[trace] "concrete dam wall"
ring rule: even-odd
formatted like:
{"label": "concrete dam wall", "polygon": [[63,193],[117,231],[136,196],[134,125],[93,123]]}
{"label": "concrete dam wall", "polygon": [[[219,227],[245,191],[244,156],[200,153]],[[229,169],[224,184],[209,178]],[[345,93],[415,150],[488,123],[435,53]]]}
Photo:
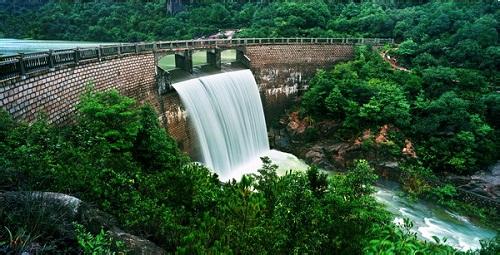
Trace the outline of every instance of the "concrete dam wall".
{"label": "concrete dam wall", "polygon": [[[68,64],[54,65],[54,60],[60,60],[49,55],[36,62],[13,60],[3,67],[0,59],[0,74],[4,75],[0,83],[0,106],[9,112],[16,120],[34,121],[38,115],[44,114],[51,123],[64,123],[70,120],[74,113],[76,104],[88,85],[92,83],[96,91],[116,89],[125,95],[134,98],[141,104],[146,103],[151,104],[159,114],[159,119],[185,152],[192,151],[193,138],[184,108],[176,91],[162,92],[157,64],[160,56],[169,53],[184,52],[191,46],[186,43],[186,47],[171,49],[162,52],[157,49],[140,51],[135,45],[135,50],[127,54],[117,50],[118,54],[110,56],[103,56],[104,51],[96,51],[97,58],[81,59],[82,53],[73,55],[73,61]],[[310,79],[318,69],[330,67],[339,61],[351,59],[356,43],[350,43],[344,39],[339,44],[332,41],[323,44],[311,39],[309,43],[286,44],[282,43],[263,43],[260,39],[253,44],[244,39],[245,44],[236,46],[240,56],[245,57],[244,62],[254,75],[262,98],[266,119],[268,125],[277,119],[285,110],[296,102],[299,94],[307,88]],[[48,67],[42,68],[40,62]],[[215,47],[225,47],[220,44]]]}

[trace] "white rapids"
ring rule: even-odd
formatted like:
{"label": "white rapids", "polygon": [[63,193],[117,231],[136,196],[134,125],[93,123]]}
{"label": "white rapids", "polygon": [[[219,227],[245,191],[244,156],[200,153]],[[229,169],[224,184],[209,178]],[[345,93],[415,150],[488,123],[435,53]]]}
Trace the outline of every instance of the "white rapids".
{"label": "white rapids", "polygon": [[[200,147],[202,158],[202,163],[217,173],[221,180],[239,179],[243,174],[254,173],[262,166],[260,157],[267,156],[280,166],[280,172],[293,168],[307,169],[307,166],[293,155],[273,150],[270,150],[264,113],[260,96],[256,82],[250,70],[242,70],[205,76],[173,84],[187,110],[188,116],[194,127]],[[293,161],[292,165],[285,166]]]}

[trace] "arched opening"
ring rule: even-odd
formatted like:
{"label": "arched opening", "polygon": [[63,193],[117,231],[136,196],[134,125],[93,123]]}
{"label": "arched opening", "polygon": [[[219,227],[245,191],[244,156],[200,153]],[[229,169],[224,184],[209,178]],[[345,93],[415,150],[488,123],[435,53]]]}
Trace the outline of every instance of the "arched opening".
{"label": "arched opening", "polygon": [[203,66],[208,64],[207,57],[207,50],[194,50],[192,54],[192,58],[193,66]]}
{"label": "arched opening", "polygon": [[226,64],[232,63],[237,61],[236,54],[236,50],[234,49],[226,49],[221,52],[221,63]]}
{"label": "arched opening", "polygon": [[176,69],[175,58],[175,53],[173,53],[164,56],[158,60],[158,67],[159,67],[165,71],[168,71]]}

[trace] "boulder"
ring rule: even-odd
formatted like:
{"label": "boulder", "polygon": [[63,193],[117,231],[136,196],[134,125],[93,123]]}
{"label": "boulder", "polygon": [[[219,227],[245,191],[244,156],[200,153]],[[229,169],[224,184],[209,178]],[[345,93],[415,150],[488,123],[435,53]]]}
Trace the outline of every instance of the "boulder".
{"label": "boulder", "polygon": [[[103,212],[73,196],[59,193],[49,192],[28,192],[20,191],[18,192],[6,192],[0,193],[0,209],[4,206],[9,206],[10,211],[15,207],[21,210],[33,210],[38,205],[43,207],[44,213],[55,214],[57,219],[58,232],[63,234],[66,238],[75,239],[75,235],[72,223],[76,221],[83,225],[92,232],[97,232],[102,228],[106,229],[108,233],[118,241],[123,241],[130,254],[165,254],[164,250],[148,240],[125,232],[118,227],[116,222],[111,215]],[[36,254],[39,249],[35,249],[38,243],[33,243],[31,248],[24,254]]]}
{"label": "boulder", "polygon": [[287,130],[292,136],[296,135],[300,135],[304,133],[306,129],[309,125],[308,121],[303,119],[300,119],[299,114],[298,112],[291,112],[288,118]]}
{"label": "boulder", "polygon": [[125,245],[128,249],[128,254],[147,255],[160,255],[165,254],[164,250],[155,244],[148,240],[125,232],[118,228],[113,229],[108,231],[111,236],[117,240],[123,241]]}
{"label": "boulder", "polygon": [[494,165],[487,170],[477,172],[477,173],[471,176],[467,176],[447,175],[447,180],[451,182],[459,188],[469,192],[484,196],[488,198],[492,199],[498,203],[500,203],[500,161]]}
{"label": "boulder", "polygon": [[360,144],[344,142],[340,142],[332,144],[326,147],[326,151],[327,151],[333,164],[338,168],[344,169],[355,159],[356,159],[359,153],[359,149],[362,148]]}
{"label": "boulder", "polygon": [[329,160],[325,152],[325,150],[323,146],[319,144],[317,144],[308,149],[308,150],[305,154],[305,159],[309,164],[313,164],[321,168],[328,170],[332,170],[334,167]]}

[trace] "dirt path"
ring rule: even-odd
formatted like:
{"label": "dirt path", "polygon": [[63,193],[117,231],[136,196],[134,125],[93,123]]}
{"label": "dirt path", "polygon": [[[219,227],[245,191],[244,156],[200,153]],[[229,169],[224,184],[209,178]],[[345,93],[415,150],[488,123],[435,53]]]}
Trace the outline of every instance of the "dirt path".
{"label": "dirt path", "polygon": [[390,64],[392,68],[396,69],[397,70],[408,72],[410,72],[411,71],[407,69],[398,65],[397,62],[397,60],[393,57],[389,56],[387,53],[387,51],[382,51],[380,54],[384,60]]}

